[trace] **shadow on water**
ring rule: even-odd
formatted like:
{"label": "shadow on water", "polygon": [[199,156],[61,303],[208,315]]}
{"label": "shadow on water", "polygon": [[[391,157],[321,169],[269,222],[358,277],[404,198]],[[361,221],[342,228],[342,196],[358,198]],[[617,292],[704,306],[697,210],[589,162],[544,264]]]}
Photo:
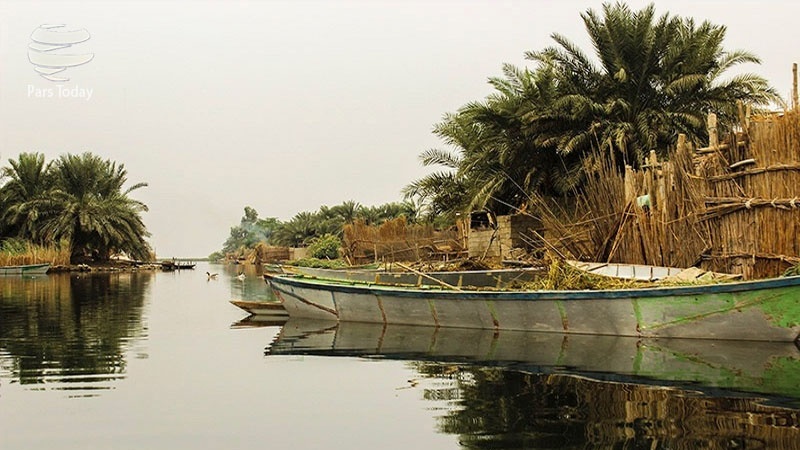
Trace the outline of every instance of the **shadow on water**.
{"label": "shadow on water", "polygon": [[142,307],[153,273],[144,271],[129,273],[61,274],[32,277],[3,277],[0,281],[0,349],[4,354],[4,367],[11,375],[12,381],[27,385],[33,390],[39,388],[88,391],[110,389],[110,382],[124,378],[126,366],[124,354],[131,341],[145,336],[146,330],[142,322]]}
{"label": "shadow on water", "polygon": [[603,448],[650,449],[741,448],[800,448],[800,353],[794,344],[672,339],[644,340],[625,337],[552,334],[326,322],[290,319],[266,350],[266,355],[306,355],[364,357],[406,360],[422,379],[449,380],[442,388],[425,389],[424,398],[434,401],[446,400],[454,406],[436,420],[440,432],[459,435],[459,443],[466,448]]}

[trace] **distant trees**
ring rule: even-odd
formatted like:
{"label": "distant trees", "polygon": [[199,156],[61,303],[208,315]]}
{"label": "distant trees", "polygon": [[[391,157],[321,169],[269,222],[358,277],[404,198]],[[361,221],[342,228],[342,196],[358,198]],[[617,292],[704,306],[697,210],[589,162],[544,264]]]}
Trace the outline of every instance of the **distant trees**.
{"label": "distant trees", "polygon": [[405,196],[425,206],[429,214],[453,215],[473,209],[489,208],[499,213],[511,212],[525,204],[531,194],[566,195],[581,187],[583,179],[583,163],[589,155],[600,154],[614,161],[618,167],[640,165],[651,149],[664,155],[681,132],[696,142],[706,141],[705,116],[713,110],[721,119],[722,128],[735,123],[737,100],[760,107],[779,99],[763,77],[746,73],[724,78],[728,70],[743,63],[759,63],[757,56],[745,51],[728,52],[722,48],[726,27],[666,14],[657,17],[653,4],[635,12],[623,3],[604,4],[600,13],[590,10],[581,15],[594,49],[593,59],[560,33],[551,35],[556,44],[539,51],[526,52],[526,58],[536,64],[530,69],[504,65],[503,76],[488,79],[495,91],[483,101],[468,103],[453,114],[447,114],[434,130],[450,149],[433,149],[421,153],[422,164],[443,169],[413,182],[404,189]]}
{"label": "distant trees", "polygon": [[127,174],[124,166],[89,153],[78,155],[63,155],[45,166],[44,155],[36,153],[21,153],[17,160],[9,160],[9,166],[3,167],[1,173],[5,183],[0,186],[0,238],[17,238],[37,243],[66,242],[70,247],[73,261],[90,258],[107,261],[113,254],[123,252],[135,259],[151,259],[151,249],[145,238],[149,235],[140,215],[147,210],[147,205],[128,196],[132,191],[145,187],[147,183],[138,183],[126,188]]}
{"label": "distant trees", "polygon": [[227,254],[238,254],[247,249],[252,249],[260,242],[278,246],[295,247],[303,247],[315,244],[322,249],[321,252],[329,256],[333,254],[330,250],[331,242],[339,242],[342,236],[344,225],[359,220],[369,224],[378,224],[404,215],[409,222],[414,222],[417,218],[417,209],[412,202],[394,202],[371,207],[366,207],[351,200],[332,207],[322,206],[317,212],[302,211],[286,222],[281,222],[276,218],[258,219],[258,213],[247,205],[239,226],[231,228],[231,232],[220,251],[209,256],[210,259],[218,259]]}

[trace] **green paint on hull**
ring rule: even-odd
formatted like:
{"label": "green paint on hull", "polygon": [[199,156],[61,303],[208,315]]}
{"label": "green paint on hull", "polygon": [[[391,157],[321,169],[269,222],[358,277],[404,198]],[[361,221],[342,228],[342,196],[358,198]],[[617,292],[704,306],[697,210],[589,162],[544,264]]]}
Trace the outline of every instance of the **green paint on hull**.
{"label": "green paint on hull", "polygon": [[761,309],[767,316],[770,322],[780,327],[787,328],[794,327],[800,325],[800,297],[790,291],[782,290],[781,291],[768,294],[770,301],[759,305]]}
{"label": "green paint on hull", "polygon": [[562,326],[564,331],[568,331],[569,329],[569,323],[566,309],[562,301],[555,301],[556,305],[561,318]]}
{"label": "green paint on hull", "polygon": [[800,325],[800,297],[792,293],[797,291],[791,287],[765,292],[761,291],[711,294],[702,296],[668,297],[634,300],[634,311],[640,330],[654,330],[671,326],[693,323],[712,316],[743,312],[757,307],[764,313],[767,321],[778,328],[792,328]]}

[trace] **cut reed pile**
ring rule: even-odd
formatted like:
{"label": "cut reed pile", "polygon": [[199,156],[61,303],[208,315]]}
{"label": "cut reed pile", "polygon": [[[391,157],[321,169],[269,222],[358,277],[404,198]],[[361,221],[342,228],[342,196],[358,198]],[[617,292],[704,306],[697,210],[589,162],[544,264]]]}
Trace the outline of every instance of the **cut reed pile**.
{"label": "cut reed pile", "polygon": [[379,225],[369,225],[362,221],[346,224],[343,229],[344,252],[346,258],[353,264],[361,264],[380,261],[414,261],[425,259],[442,251],[456,251],[463,250],[463,245],[459,239],[459,234],[457,230],[438,231],[430,224],[408,224],[404,216],[385,222]]}
{"label": "cut reed pile", "polygon": [[614,278],[591,273],[574,267],[565,262],[562,258],[549,254],[544,258],[548,263],[548,269],[547,274],[535,280],[522,285],[522,289],[539,290],[587,290],[610,289],[625,289],[654,286],[652,283]]}

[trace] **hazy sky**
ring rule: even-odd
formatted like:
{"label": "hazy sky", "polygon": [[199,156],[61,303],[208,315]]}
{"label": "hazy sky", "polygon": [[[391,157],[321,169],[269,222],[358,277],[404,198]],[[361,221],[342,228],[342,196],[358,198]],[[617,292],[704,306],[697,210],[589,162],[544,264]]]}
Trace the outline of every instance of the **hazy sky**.
{"label": "hazy sky", "polygon": [[[388,1],[116,2],[45,2],[0,0],[0,166],[28,150],[44,153],[49,161],[65,153],[90,152],[126,165],[130,183],[146,182],[150,185],[131,194],[151,207],[143,218],[153,237],[149,238],[159,257],[204,256],[220,248],[249,205],[261,216],[288,220],[297,213],[352,200],[368,206],[401,200],[402,187],[429,172],[417,159],[422,150],[443,145],[430,131],[443,115],[491,93],[486,78],[500,75],[503,62],[525,66],[524,52],[551,45],[550,33],[561,33],[591,52],[579,14],[589,8],[600,9],[601,1]],[[705,19],[728,26],[726,49],[748,49],[762,58],[762,64],[742,68],[765,76],[787,98],[791,88],[791,63],[798,61],[800,1],[655,1],[657,11]],[[91,38],[59,53],[94,54],[92,61],[60,73],[70,81],[56,82],[39,76],[27,53],[33,32],[43,24],[65,24],[68,29],[87,29]],[[632,1],[628,3],[637,10],[650,2]]]}

